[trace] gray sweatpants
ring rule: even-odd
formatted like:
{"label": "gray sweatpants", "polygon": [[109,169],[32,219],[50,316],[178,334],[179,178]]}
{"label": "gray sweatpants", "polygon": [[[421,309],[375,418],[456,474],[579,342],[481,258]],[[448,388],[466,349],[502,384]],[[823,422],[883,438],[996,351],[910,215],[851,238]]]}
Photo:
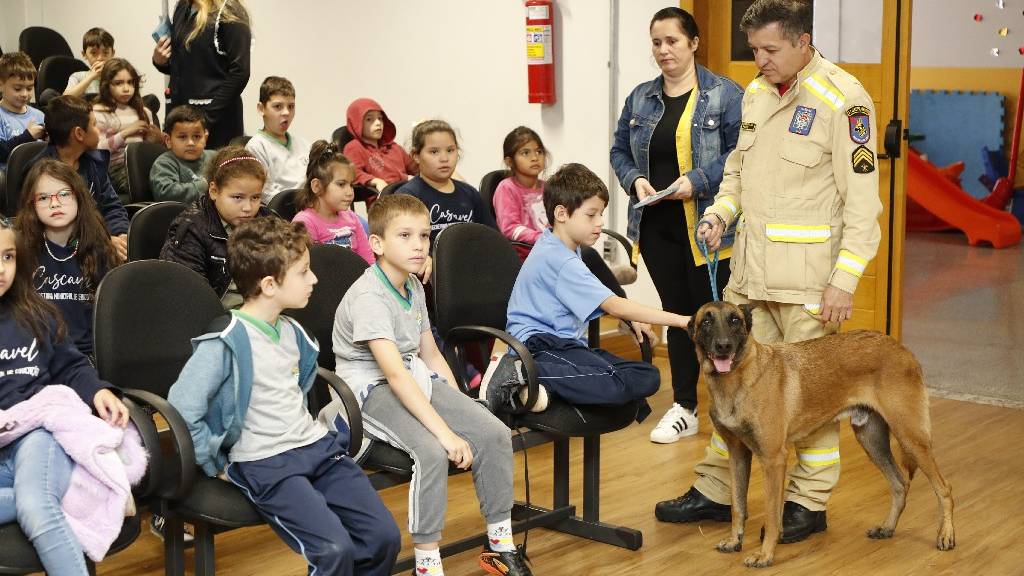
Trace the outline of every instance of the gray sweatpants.
{"label": "gray sweatpants", "polygon": [[[382,384],[372,389],[362,408],[364,428],[369,435],[408,453],[414,462],[413,473],[409,487],[409,532],[414,543],[428,543],[440,541],[444,522],[447,499],[447,479],[449,463],[446,451],[434,435],[404,407],[388,385]],[[510,430],[482,405],[440,380],[435,380],[432,390],[431,405],[452,430],[469,444],[473,455],[472,474],[481,512],[488,523],[497,523],[511,518],[513,502],[513,460]]]}

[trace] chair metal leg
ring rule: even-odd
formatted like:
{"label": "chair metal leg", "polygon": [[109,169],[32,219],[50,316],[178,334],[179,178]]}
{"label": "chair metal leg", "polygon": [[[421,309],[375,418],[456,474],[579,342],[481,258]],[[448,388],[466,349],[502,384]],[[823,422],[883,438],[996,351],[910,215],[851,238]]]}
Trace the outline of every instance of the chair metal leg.
{"label": "chair metal leg", "polygon": [[205,522],[198,522],[194,524],[194,538],[195,572],[195,576],[215,576],[215,559],[214,530],[212,526]]}
{"label": "chair metal leg", "polygon": [[94,562],[86,558],[86,563],[87,571],[90,576],[96,576],[96,567]]}
{"label": "chair metal leg", "polygon": [[184,576],[185,572],[184,565],[184,523],[180,518],[168,511],[166,506],[161,506],[159,512],[164,518],[164,544],[165,576]]}
{"label": "chair metal leg", "polygon": [[569,482],[570,478],[569,463],[569,438],[560,438],[553,441],[553,508],[560,508],[569,505]]}
{"label": "chair metal leg", "polygon": [[[584,437],[584,475],[583,484],[584,501],[583,505],[584,513],[583,517],[573,516],[549,528],[554,530],[584,538],[632,550],[638,550],[642,545],[643,540],[641,531],[630,528],[601,522],[599,516],[600,436]],[[565,468],[564,477],[568,484],[568,456],[567,443],[564,456],[560,456],[557,443],[555,449],[556,491],[561,457],[565,459]]]}

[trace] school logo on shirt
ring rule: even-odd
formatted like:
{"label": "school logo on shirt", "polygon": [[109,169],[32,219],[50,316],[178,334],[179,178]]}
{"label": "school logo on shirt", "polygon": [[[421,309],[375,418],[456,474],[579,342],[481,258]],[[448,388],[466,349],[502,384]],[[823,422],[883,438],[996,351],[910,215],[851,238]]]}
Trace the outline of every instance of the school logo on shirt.
{"label": "school logo on shirt", "polygon": [[87,289],[89,284],[83,276],[63,274],[47,274],[46,267],[41,265],[37,267],[33,277],[35,289],[44,299],[54,301],[60,300],[79,301],[92,301],[92,295]]}
{"label": "school logo on shirt", "polygon": [[803,106],[797,106],[793,116],[789,130],[792,133],[805,136],[809,134],[816,114],[816,109]]}
{"label": "school logo on shirt", "polygon": [[348,226],[344,226],[339,228],[331,228],[327,229],[334,235],[328,243],[351,249],[353,232],[352,228]]}
{"label": "school logo on shirt", "polygon": [[[4,362],[18,360],[23,360],[29,362],[34,362],[38,355],[38,345],[37,341],[34,337],[32,342],[27,346],[8,348],[0,348],[0,361]],[[41,369],[37,366],[22,366],[22,367],[0,370],[0,376],[26,375],[32,377],[38,377]]]}
{"label": "school logo on shirt", "polygon": [[450,209],[441,209],[440,205],[435,204],[430,207],[431,230],[440,230],[455,223],[462,222],[473,222],[473,210],[471,209],[466,213],[459,213],[455,212]]}

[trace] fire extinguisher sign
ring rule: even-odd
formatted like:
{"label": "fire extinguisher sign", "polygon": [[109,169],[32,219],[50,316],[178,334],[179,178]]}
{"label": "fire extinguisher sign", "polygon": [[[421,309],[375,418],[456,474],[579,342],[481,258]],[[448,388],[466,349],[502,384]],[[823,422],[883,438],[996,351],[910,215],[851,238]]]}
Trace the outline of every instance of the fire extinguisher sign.
{"label": "fire extinguisher sign", "polygon": [[553,62],[552,57],[552,29],[551,25],[527,25],[526,30],[527,52],[527,61],[529,65],[542,64],[550,64]]}

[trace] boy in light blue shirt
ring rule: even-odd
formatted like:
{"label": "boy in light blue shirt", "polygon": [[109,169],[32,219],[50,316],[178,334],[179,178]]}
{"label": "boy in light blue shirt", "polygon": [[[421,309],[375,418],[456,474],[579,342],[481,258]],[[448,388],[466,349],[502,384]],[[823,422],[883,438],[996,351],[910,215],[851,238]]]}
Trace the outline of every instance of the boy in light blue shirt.
{"label": "boy in light blue shirt", "polygon": [[[601,179],[581,164],[566,164],[545,183],[544,205],[552,230],[546,230],[535,244],[518,275],[507,309],[507,332],[526,345],[537,365],[542,392],[536,407],[546,405],[546,394],[552,394],[569,403],[613,405],[643,400],[637,421],[643,420],[651,411],[644,400],[656,392],[660,384],[660,372],[650,363],[625,360],[603,350],[588,348],[585,336],[588,323],[606,313],[624,320],[632,321],[638,338],[646,333],[653,338],[648,322],[685,328],[690,318],[641,305],[616,295],[591,272],[581,258],[581,247],[593,245],[601,234],[608,192]],[[499,363],[485,393],[492,411],[507,411],[522,405],[525,387],[519,359],[508,354]]]}
{"label": "boy in light blue shirt", "polygon": [[7,161],[12,150],[20,144],[34,141],[42,138],[45,133],[43,112],[29,105],[34,91],[36,72],[31,59],[21,51],[0,55],[0,92],[3,96],[0,100],[0,170],[5,170]]}

